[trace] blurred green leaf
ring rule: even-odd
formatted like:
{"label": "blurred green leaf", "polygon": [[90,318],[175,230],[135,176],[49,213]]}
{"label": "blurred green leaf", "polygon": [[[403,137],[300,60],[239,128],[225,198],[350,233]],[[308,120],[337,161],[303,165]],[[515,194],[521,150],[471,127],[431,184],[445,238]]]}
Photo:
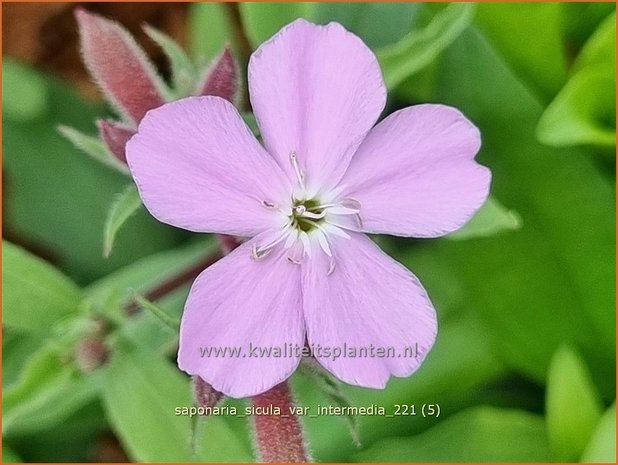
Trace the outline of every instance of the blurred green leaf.
{"label": "blurred green leaf", "polygon": [[108,213],[104,229],[104,254],[107,258],[111,253],[116,235],[125,222],[139,209],[142,203],[135,185],[132,182],[117,198],[112,205]]}
{"label": "blurred green leaf", "polygon": [[[444,417],[484,399],[481,389],[489,383],[503,376],[504,372],[503,366],[496,359],[489,344],[488,336],[483,327],[476,318],[463,308],[456,306],[448,316],[444,312],[447,303],[453,306],[457,302],[445,297],[443,306],[437,303],[440,330],[435,345],[420,369],[413,375],[405,379],[392,378],[384,390],[367,389],[346,385],[342,385],[343,392],[353,406],[369,406],[373,404],[383,407],[392,414],[396,404],[408,404],[439,403]],[[330,416],[319,416],[305,420],[305,426],[314,456],[319,462],[347,462],[352,460],[357,450],[349,436],[348,430]],[[431,427],[440,420],[434,418],[424,418],[420,416],[375,416],[358,416],[360,440],[364,447],[369,447],[377,440],[391,436],[417,433]],[[294,390],[298,397],[300,405],[309,406],[314,412],[318,405],[328,405],[332,403],[331,399],[315,386],[315,382],[299,371],[293,376]],[[427,258],[427,266],[432,266],[430,254]]]}
{"label": "blurred green leaf", "polygon": [[571,51],[576,52],[589,37],[601,21],[614,11],[616,6],[614,2],[563,2],[564,18],[564,24],[565,34],[568,40],[567,45]]}
{"label": "blurred green leaf", "polygon": [[90,401],[96,396],[98,389],[97,383],[94,376],[84,377],[77,373],[74,367],[62,360],[62,353],[52,345],[48,345],[40,350],[32,357],[23,371],[19,380],[9,388],[3,390],[3,435],[19,435],[37,432],[48,429],[60,423],[72,413]]}
{"label": "blurred green leaf", "polygon": [[551,363],[548,376],[546,407],[548,436],[553,453],[560,462],[573,462],[578,460],[590,438],[595,427],[601,417],[602,405],[597,391],[591,380],[585,364],[579,355],[568,347],[562,346],[556,353]]}
{"label": "blurred green leaf", "polygon": [[32,355],[47,342],[38,333],[18,330],[15,330],[8,326],[2,327],[2,388],[6,389],[18,380],[21,373]]}
{"label": "blurred green leaf", "polygon": [[206,63],[216,58],[227,44],[231,45],[236,55],[240,56],[238,52],[238,45],[234,25],[234,19],[230,16],[228,4],[216,2],[195,2],[189,4],[189,37],[190,49],[198,65],[202,66]]}
{"label": "blurred green leaf", "polygon": [[586,463],[616,463],[616,406],[615,402],[604,414],[596,426],[592,436],[585,449],[580,461]]}
{"label": "blurred green leaf", "polygon": [[615,75],[616,43],[616,12],[608,15],[585,44],[577,57],[574,67],[575,71],[590,67],[594,67],[599,66],[607,68],[610,72],[613,67]]}
{"label": "blurred green leaf", "polygon": [[467,462],[547,462],[551,459],[542,418],[527,412],[486,407],[479,407],[459,413],[417,436],[382,439],[365,451],[359,453],[353,458],[360,462],[450,462],[454,461]]}
{"label": "blurred green leaf", "polygon": [[475,5],[471,3],[453,3],[437,13],[425,28],[413,30],[398,42],[381,49],[377,53],[387,87],[391,88],[395,87],[403,81],[429,64],[469,26],[474,16]]}
{"label": "blurred green leaf", "polygon": [[[343,390],[342,385],[335,377],[324,369],[314,360],[304,360],[298,368],[310,378],[310,382],[314,388],[321,391],[332,406],[344,408],[352,407],[351,401]],[[361,447],[358,419],[356,416],[350,414],[343,416],[353,442],[356,447]]]}
{"label": "blurred green leaf", "polygon": [[271,37],[284,26],[299,18],[311,19],[318,3],[308,2],[281,3],[261,2],[243,2],[238,4],[246,33],[253,48],[257,48],[260,44]]}
{"label": "blurred green leaf", "polygon": [[548,107],[538,123],[537,134],[540,141],[548,145],[560,147],[564,146],[586,144],[594,144],[604,146],[612,146],[616,144],[615,121],[615,78],[605,69],[594,68],[582,70],[573,76]]}
{"label": "blurred green leaf", "polygon": [[479,159],[493,171],[492,194],[522,215],[523,227],[518,233],[472,241],[440,244],[445,267],[459,269],[470,304],[475,306],[489,328],[497,351],[511,366],[541,382],[545,382],[550,361],[556,349],[566,342],[578,347],[585,358],[595,382],[605,397],[615,398],[615,191],[595,162],[577,150],[555,150],[535,143],[534,130],[542,108],[539,102],[505,65],[480,34],[472,30],[461,36],[443,57],[437,100],[457,106],[478,125],[484,142]]}
{"label": "blurred green leaf", "polygon": [[151,302],[139,294],[135,293],[134,296],[135,301],[144,309],[148,310],[156,319],[162,323],[167,327],[177,332],[180,325],[180,321],[171,316],[164,310],[160,307],[152,302]]}
{"label": "blurred green leaf", "polygon": [[542,115],[537,128],[538,137],[543,143],[554,146],[563,146],[585,144],[593,144],[605,146],[615,146],[616,140],[615,123],[616,75],[615,64],[616,45],[615,12],[605,20],[584,46],[574,66],[575,73]]}
{"label": "blurred green leaf", "polygon": [[60,268],[80,284],[89,282],[139,258],[176,245],[186,239],[187,235],[157,222],[145,212],[141,212],[124,228],[121,240],[117,241],[114,256],[107,260],[103,258],[100,250],[106,213],[115,195],[126,186],[127,178],[119,173],[106,169],[77,150],[59,134],[56,128],[60,124],[73,127],[80,131],[94,126],[94,120],[102,115],[102,109],[79,99],[69,88],[50,77],[38,74],[45,82],[49,108],[45,118],[24,122],[3,119],[2,151],[3,155],[3,235],[14,242],[26,244],[52,260]]}
{"label": "blurred green leaf", "polygon": [[235,461],[242,462],[251,460],[251,456],[231,431],[222,417],[209,417],[209,434],[200,439],[200,451],[193,457],[190,445],[190,417],[175,414],[175,408],[193,406],[188,379],[166,361],[153,354],[130,347],[126,344],[119,346],[110,367],[103,388],[103,397],[109,420],[132,458],[137,461],[149,462],[218,461]]}
{"label": "blurred green leaf", "polygon": [[195,81],[196,73],[193,64],[184,51],[173,39],[166,34],[154,28],[147,25],[143,29],[149,37],[161,47],[169,61],[172,76],[173,92],[173,98],[182,98],[191,95]]}
{"label": "blurred green leaf", "polygon": [[357,35],[372,49],[385,46],[396,42],[410,32],[417,14],[423,5],[415,2],[392,2],[372,3],[350,2],[325,2],[316,4],[315,9],[310,19],[318,23],[325,24],[331,21],[339,22],[347,29]]}
{"label": "blurred green leaf", "polygon": [[489,40],[501,54],[518,76],[528,83],[545,99],[551,98],[560,88],[566,80],[567,73],[566,56],[563,44],[563,3],[482,3],[478,5],[476,22]]}
{"label": "blurred green leaf", "polygon": [[501,232],[520,229],[521,227],[521,218],[515,211],[509,210],[502,205],[494,197],[489,197],[485,203],[469,222],[460,229],[446,236],[450,239],[458,240],[462,240],[481,237],[487,237]]}
{"label": "blurred green leaf", "polygon": [[61,125],[57,127],[59,132],[78,149],[98,162],[104,165],[114,169],[124,174],[129,174],[127,166],[119,162],[117,158],[113,156],[103,141],[97,136],[91,136],[83,133],[71,127]]}
{"label": "blurred green leaf", "polygon": [[118,316],[122,306],[135,290],[143,294],[153,287],[167,280],[190,267],[197,265],[218,250],[218,245],[211,236],[186,246],[158,253],[135,262],[95,282],[84,290],[88,301],[96,312],[104,312],[111,316]]}
{"label": "blurred green leaf", "polygon": [[2,446],[2,463],[22,463],[22,459],[8,446],[3,441]]}
{"label": "blurred green leaf", "polygon": [[3,316],[2,320],[3,324],[11,327],[34,331],[48,331],[52,325],[67,315],[76,312],[82,297],[80,290],[73,282],[48,263],[7,241],[2,242],[2,255],[3,271],[2,284],[4,289],[2,300]]}
{"label": "blurred green leaf", "polygon": [[16,121],[26,121],[35,119],[44,115],[48,108],[47,89],[43,80],[39,75],[33,72],[27,67],[22,65],[11,57],[4,56],[2,66],[2,105],[3,117]]}

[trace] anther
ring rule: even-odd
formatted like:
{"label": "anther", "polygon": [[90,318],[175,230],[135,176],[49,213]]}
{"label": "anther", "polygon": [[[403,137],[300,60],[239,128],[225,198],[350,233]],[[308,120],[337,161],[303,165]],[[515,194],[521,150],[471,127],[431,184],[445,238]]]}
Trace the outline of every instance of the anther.
{"label": "anther", "polygon": [[274,203],[264,200],[263,199],[262,204],[265,208],[272,209],[278,208],[276,207],[278,206]]}

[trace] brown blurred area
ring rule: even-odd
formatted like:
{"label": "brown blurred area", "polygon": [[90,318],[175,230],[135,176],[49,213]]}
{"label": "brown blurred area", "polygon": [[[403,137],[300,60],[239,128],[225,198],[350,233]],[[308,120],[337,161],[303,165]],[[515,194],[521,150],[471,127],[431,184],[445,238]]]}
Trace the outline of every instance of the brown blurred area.
{"label": "brown blurred area", "polygon": [[70,82],[89,99],[100,99],[100,94],[87,73],[80,59],[77,26],[73,13],[74,9],[79,6],[117,21],[127,27],[145,49],[157,67],[165,74],[166,68],[165,59],[161,51],[142,31],[142,24],[147,23],[167,33],[184,46],[186,41],[186,20],[188,3],[64,3],[3,3],[2,23],[3,55],[9,55]]}

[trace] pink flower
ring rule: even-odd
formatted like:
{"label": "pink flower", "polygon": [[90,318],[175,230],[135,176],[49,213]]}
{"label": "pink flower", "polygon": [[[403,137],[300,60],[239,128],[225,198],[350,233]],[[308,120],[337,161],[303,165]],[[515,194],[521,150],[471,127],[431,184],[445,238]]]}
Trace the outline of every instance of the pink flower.
{"label": "pink flower", "polygon": [[[373,127],[385,105],[386,91],[377,59],[360,39],[335,23],[322,27],[297,19],[264,44],[251,57],[248,74],[251,101],[265,146],[261,147],[230,102],[216,97],[194,97],[167,104],[148,113],[128,145],[128,163],[146,207],[160,221],[195,232],[212,232],[252,238],[206,270],[193,283],[182,320],[178,361],[180,368],[209,382],[215,389],[236,398],[259,394],[288,378],[298,366],[301,357],[258,357],[248,354],[248,346],[267,348],[307,344],[324,348],[394,347],[400,356],[408,346],[417,348],[416,357],[316,357],[323,367],[347,383],[382,389],[391,375],[405,378],[418,368],[435,341],[437,327],[435,311],[417,277],[385,254],[364,233],[389,234],[408,237],[438,237],[457,229],[469,220],[489,195],[490,171],[473,160],[481,144],[478,129],[455,108],[439,105],[418,105],[397,111]],[[203,357],[202,347],[243,347],[245,357]]]}

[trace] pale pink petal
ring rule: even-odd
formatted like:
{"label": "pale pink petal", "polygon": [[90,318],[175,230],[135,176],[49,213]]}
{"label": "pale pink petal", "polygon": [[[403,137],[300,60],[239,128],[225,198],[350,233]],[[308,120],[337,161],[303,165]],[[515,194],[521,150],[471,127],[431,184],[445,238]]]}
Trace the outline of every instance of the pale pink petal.
{"label": "pale pink petal", "polygon": [[126,126],[113,121],[105,120],[98,120],[97,125],[99,129],[99,134],[101,138],[105,143],[112,154],[122,163],[126,164],[126,144],[135,133],[136,131]]}
{"label": "pale pink petal", "polygon": [[[418,368],[433,345],[437,330],[435,311],[425,291],[416,277],[400,264],[383,253],[370,239],[359,233],[351,233],[351,239],[337,239],[332,247],[335,259],[335,270],[328,274],[331,264],[326,254],[317,254],[302,264],[303,305],[308,342],[314,349],[314,354],[321,364],[340,379],[348,383],[366,387],[383,388],[391,375],[402,377],[408,376]],[[348,349],[358,350],[374,347],[374,356],[336,357],[332,355],[337,348],[349,354]],[[321,358],[314,348],[318,346],[330,350],[331,356],[323,351]],[[379,349],[384,350],[381,357],[378,353]]]}
{"label": "pale pink petal", "polygon": [[488,169],[476,163],[474,158],[480,147],[479,130],[456,109],[442,105],[427,104],[409,107],[394,113],[376,126],[369,134],[354,156],[342,181],[342,186],[346,186],[342,196],[360,201],[363,230],[367,232],[419,237],[434,237],[446,234],[463,226],[483,204],[488,196],[491,176]]}
{"label": "pale pink petal", "polygon": [[214,60],[213,64],[209,67],[202,81],[198,87],[197,95],[212,95],[221,97],[231,102],[235,101],[238,93],[239,83],[239,70],[231,50],[229,47],[225,47],[220,56]]}
{"label": "pale pink petal", "polygon": [[290,152],[296,152],[302,169],[306,172],[308,191],[314,191],[321,187],[331,187],[340,179],[356,149],[379,116],[385,105],[386,92],[379,66],[375,56],[361,40],[334,22],[322,27],[300,19],[284,28],[271,39],[260,46],[250,59],[248,77],[251,102],[266,147],[291,177],[295,178],[290,159]]}
{"label": "pale pink petal", "polygon": [[287,198],[290,188],[284,175],[272,157],[262,148],[231,103],[219,97],[206,96],[187,98],[170,103],[148,113],[139,126],[138,133],[127,143],[127,161],[144,203],[153,216],[163,222],[192,231],[209,232],[251,237],[280,223],[282,215],[275,208],[266,208],[263,203],[278,204]]}
{"label": "pale pink petal", "polygon": [[138,45],[128,31],[119,24],[77,7],[75,14],[78,23],[81,43],[81,48],[83,59],[90,73],[100,86],[106,96],[128,120],[135,123],[140,121],[147,111],[163,104],[165,100],[163,96],[164,85],[157,75],[154,68],[143,51]]}
{"label": "pale pink petal", "polygon": [[[259,236],[242,245],[203,272],[193,284],[185,308],[181,325],[178,363],[180,368],[190,374],[199,376],[220,392],[236,398],[241,398],[260,394],[288,378],[300,363],[300,351],[296,355],[290,350],[287,355],[280,351],[285,347],[303,346],[305,335],[301,306],[300,267],[285,260],[284,248],[277,249],[267,256],[259,260],[252,258],[253,243],[261,244]],[[252,355],[251,348],[271,349],[276,347],[280,349],[279,356],[272,352],[268,355]],[[209,353],[204,349],[227,348],[238,348],[242,351],[235,357],[232,352],[219,352],[218,358],[213,351]]]}

